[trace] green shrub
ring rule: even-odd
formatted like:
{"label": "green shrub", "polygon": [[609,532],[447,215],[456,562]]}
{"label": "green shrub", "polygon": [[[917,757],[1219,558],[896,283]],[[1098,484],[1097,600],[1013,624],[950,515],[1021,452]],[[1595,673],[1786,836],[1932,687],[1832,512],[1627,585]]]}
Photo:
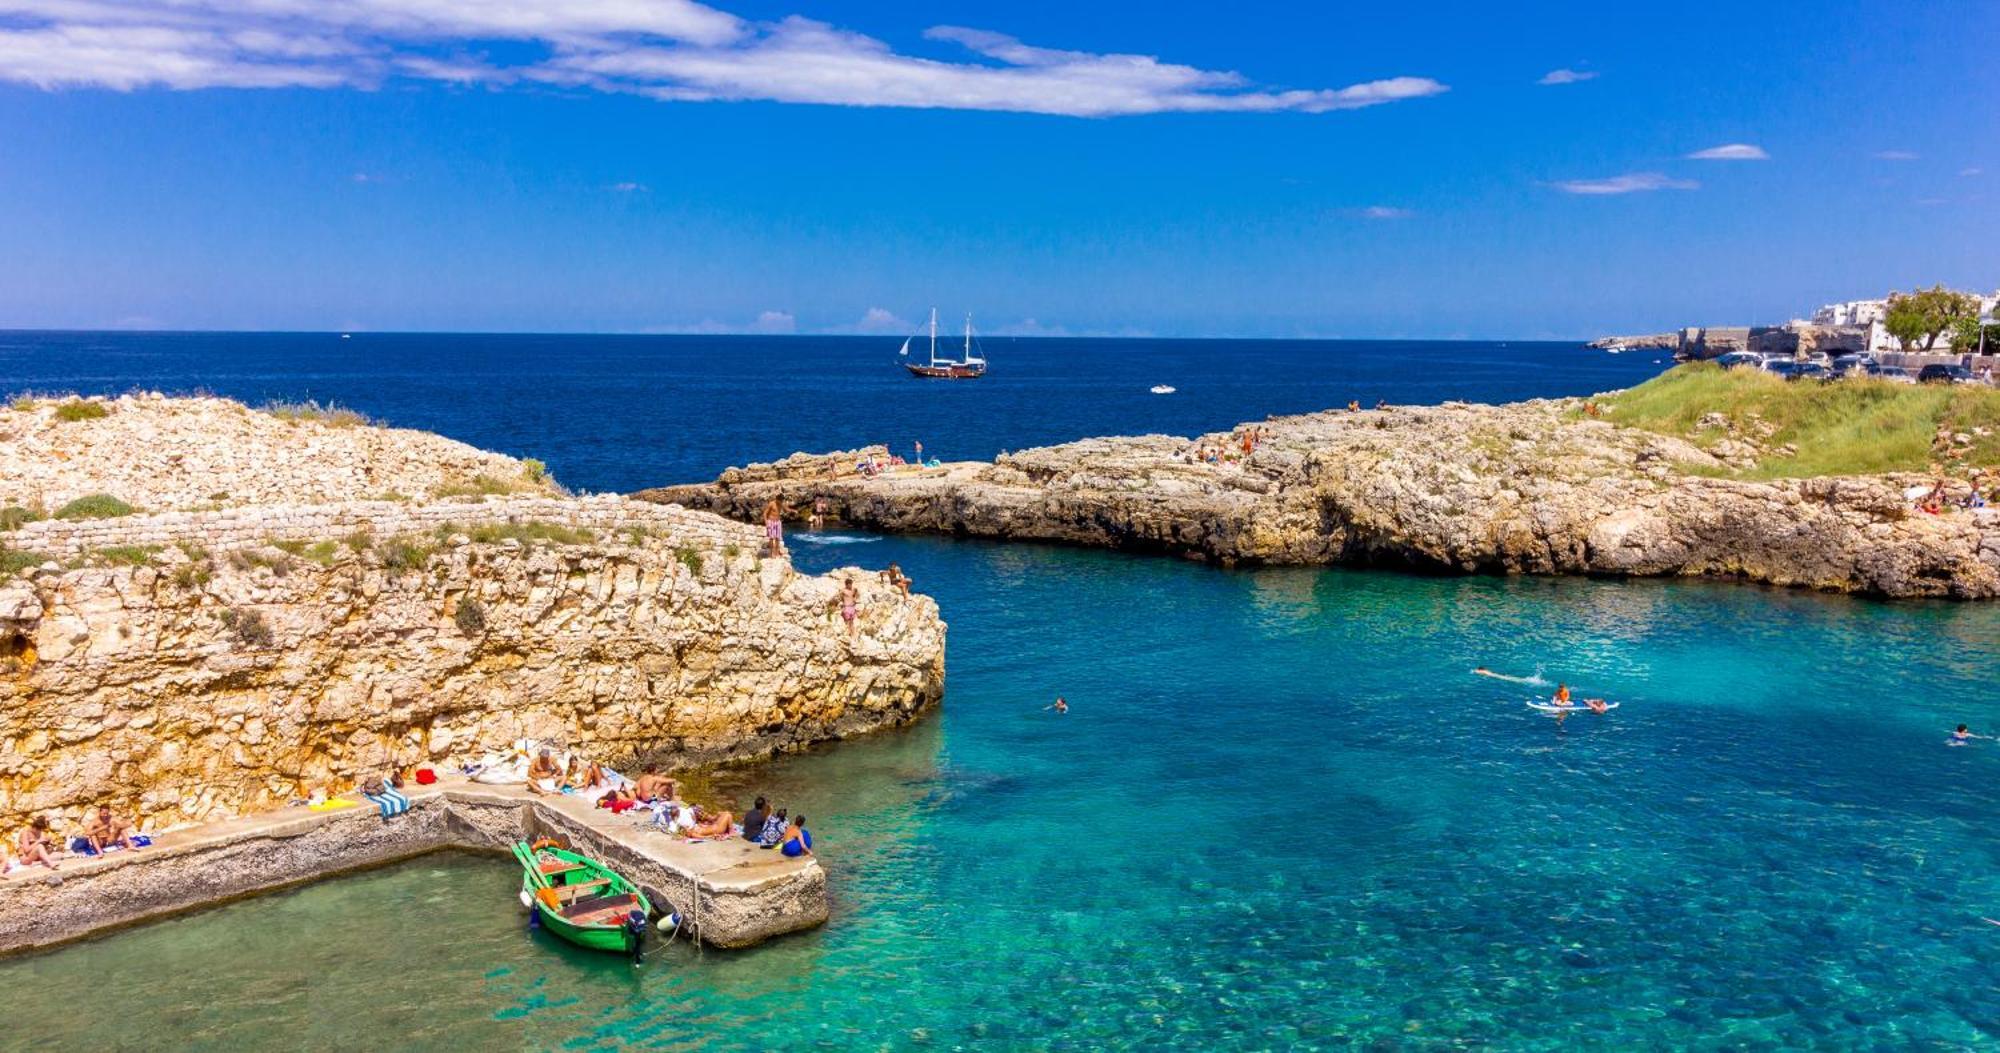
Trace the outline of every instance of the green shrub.
{"label": "green shrub", "polygon": [[365,529],[356,531],[343,538],[341,542],[353,551],[358,553],[366,551],[373,547],[374,541],[372,534]]}
{"label": "green shrub", "polygon": [[278,577],[285,577],[291,568],[291,562],[286,554],[261,551],[254,549],[235,549],[228,552],[227,563],[231,568],[239,571],[248,572],[260,567],[269,569]]}
{"label": "green shrub", "polygon": [[692,546],[684,545],[676,548],[675,553],[676,559],[694,574],[699,575],[703,567],[703,559],[701,553]]}
{"label": "green shrub", "polygon": [[546,464],[538,459],[528,458],[522,461],[522,475],[531,483],[539,485],[547,482],[549,478]]}
{"label": "green shrub", "polygon": [[474,542],[489,543],[510,539],[527,544],[546,542],[558,544],[581,544],[596,541],[596,533],[587,529],[570,527],[560,524],[537,520],[524,523],[495,523],[472,526],[465,531]]}
{"label": "green shrub", "polygon": [[181,540],[174,543],[192,562],[205,562],[209,557],[209,551],[204,547],[196,543],[185,540]]}
{"label": "green shrub", "polygon": [[456,480],[448,482],[434,490],[432,496],[437,498],[499,495],[512,494],[531,487],[526,483],[505,480],[481,473],[468,480]]}
{"label": "green shrub", "polygon": [[124,545],[120,546],[110,546],[86,552],[86,559],[91,562],[100,562],[113,565],[142,566],[148,563],[160,550],[160,546],[142,545]]}
{"label": "green shrub", "polygon": [[74,520],[115,518],[133,514],[137,509],[117,498],[107,494],[94,494],[78,498],[66,504],[56,511],[54,518],[60,520]]}
{"label": "green shrub", "polygon": [[29,413],[35,411],[39,404],[35,398],[29,395],[23,394],[11,399],[10,408],[18,412]]}
{"label": "green shrub", "polygon": [[725,560],[733,561],[739,556],[741,549],[735,542],[725,544],[722,551]]}
{"label": "green shrub", "polygon": [[392,570],[403,570],[420,569],[428,563],[433,551],[431,547],[410,538],[398,537],[377,545],[375,549],[384,566]]}
{"label": "green shrub", "polygon": [[454,612],[454,622],[462,633],[468,636],[478,635],[485,630],[487,623],[484,608],[476,599],[464,598],[459,601]]}
{"label": "green shrub", "polygon": [[261,411],[278,419],[294,424],[305,421],[315,422],[331,427],[342,428],[378,424],[362,413],[333,403],[321,403],[315,400],[298,401],[272,401],[259,407]]}
{"label": "green shrub", "polygon": [[328,540],[322,540],[311,545],[304,550],[302,554],[305,558],[323,567],[329,567],[337,560],[339,549],[338,543]]}
{"label": "green shrub", "polygon": [[30,551],[16,550],[0,546],[0,578],[11,577],[21,572],[39,566],[48,560],[45,556]]}
{"label": "green shrub", "polygon": [[223,624],[234,633],[240,641],[254,647],[270,647],[274,641],[274,635],[262,613],[254,610],[225,609],[218,614]]}
{"label": "green shrub", "polygon": [[303,540],[270,538],[266,537],[265,544],[293,556],[302,556],[307,548],[307,542]]}
{"label": "green shrub", "polygon": [[212,578],[210,565],[204,561],[183,564],[175,569],[171,580],[180,588],[190,590],[206,585]]}
{"label": "green shrub", "polygon": [[28,523],[36,521],[43,517],[34,510],[19,506],[9,506],[0,509],[0,531],[11,531],[16,530]]}
{"label": "green shrub", "polygon": [[102,402],[79,399],[74,399],[58,406],[55,413],[56,420],[64,422],[78,422],[103,418],[109,415],[108,409]]}

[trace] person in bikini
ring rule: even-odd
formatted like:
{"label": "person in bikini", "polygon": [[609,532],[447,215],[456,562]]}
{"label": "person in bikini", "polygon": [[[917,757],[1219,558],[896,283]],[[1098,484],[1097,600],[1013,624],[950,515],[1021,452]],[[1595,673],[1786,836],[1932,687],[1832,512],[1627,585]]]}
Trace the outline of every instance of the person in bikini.
{"label": "person in bikini", "polygon": [[50,839],[48,819],[44,816],[36,816],[17,838],[16,846],[21,866],[40,863],[52,870],[58,869],[54,856],[55,847]]}
{"label": "person in bikini", "polygon": [[688,837],[708,839],[725,838],[731,835],[733,816],[731,812],[724,810],[711,814],[697,808],[695,814],[696,823],[688,832]]}

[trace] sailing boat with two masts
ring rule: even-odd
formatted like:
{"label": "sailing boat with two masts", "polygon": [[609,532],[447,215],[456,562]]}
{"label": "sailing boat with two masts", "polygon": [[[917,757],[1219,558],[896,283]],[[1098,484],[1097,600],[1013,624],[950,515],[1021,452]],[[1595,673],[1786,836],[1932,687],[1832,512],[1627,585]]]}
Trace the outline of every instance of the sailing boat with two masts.
{"label": "sailing boat with two masts", "polygon": [[[959,359],[939,358],[937,342],[937,310],[932,307],[929,324],[929,357],[927,362],[904,362],[904,367],[914,376],[922,378],[971,379],[983,376],[987,364],[982,352],[978,355],[974,355],[974,339],[970,313],[966,317],[963,353]],[[915,336],[906,339],[898,355],[907,357]]]}

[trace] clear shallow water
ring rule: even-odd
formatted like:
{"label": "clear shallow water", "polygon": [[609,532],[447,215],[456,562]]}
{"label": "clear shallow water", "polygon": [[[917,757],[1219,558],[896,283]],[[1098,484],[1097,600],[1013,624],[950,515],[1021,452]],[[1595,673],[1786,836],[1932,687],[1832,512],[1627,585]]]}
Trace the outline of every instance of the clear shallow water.
{"label": "clear shallow water", "polygon": [[[102,333],[0,331],[0,394],[52,390],[114,395],[137,387],[179,392],[201,389],[249,402],[310,399],[338,402],[397,425],[434,430],[485,448],[541,458],[568,486],[612,492],[711,478],[727,467],[808,450],[844,449],[880,441],[908,456],[912,440],[946,459],[989,458],[1000,451],[1108,434],[1196,434],[1267,416],[1339,407],[1351,400],[1433,403],[1453,398],[1490,401],[1589,393],[1627,386],[1665,367],[1652,354],[1611,355],[1557,343],[1036,339],[984,341],[992,372],[974,383],[911,380],[896,363],[900,338],[376,334]],[[1180,388],[1171,396],[1153,396],[1147,389],[1163,382]]]}
{"label": "clear shallow water", "polygon": [[[1873,603],[1715,584],[1430,578],[1289,568],[1237,572],[1104,552],[843,534],[844,543],[794,545],[804,569],[899,561],[952,622],[948,702],[920,726],[712,778],[716,796],[767,794],[812,816],[836,896],[829,926],[738,954],[668,948],[641,971],[524,933],[507,862],[449,855],[235,905],[0,965],[0,1047],[105,1049],[492,1048],[1284,1048],[1984,1048],[2000,1041],[2000,915],[2000,744],[1946,748],[1948,727],[2000,728],[2000,607]],[[876,438],[904,422],[947,457],[1112,431],[1195,430],[1358,398],[1516,397],[1614,388],[1656,367],[1567,348],[1430,346],[1415,357],[1368,345],[1028,344],[984,385],[925,385],[866,373],[886,359],[872,342],[813,342],[774,375],[757,341],[384,337],[197,336],[0,334],[0,389],[202,387],[250,399],[317,397],[550,461],[572,485],[611,490],[709,474],[726,463]],[[1469,676],[1475,665],[1562,680],[1624,703],[1614,714],[1556,723],[1522,705],[1535,689]],[[112,1012],[86,1016],[82,992],[116,991]],[[1184,396],[1123,395],[1165,379]],[[1040,710],[1059,691],[1076,705],[1064,718]]]}
{"label": "clear shallow water", "polygon": [[[767,1048],[1262,1048],[1376,1043],[1386,1048],[1976,1048],[2000,1042],[2000,926],[2000,838],[2000,745],[1944,746],[1950,725],[1999,726],[2000,611],[1990,606],[1893,605],[1720,585],[1430,578],[1298,568],[1229,572],[1168,560],[1030,546],[893,538],[860,545],[795,546],[807,569],[897,559],[951,616],[951,693],[939,714],[915,728],[717,777],[716,794],[766,793],[812,814],[837,898],[828,927],[739,954],[668,949],[640,971],[525,935],[504,862],[446,856],[177,920],[0,966],[1,1003],[22,1034],[92,1047],[201,1043],[217,1048],[385,1047],[756,1049]],[[1468,675],[1476,664],[1547,676],[1623,701],[1611,715],[1555,722],[1524,707],[1531,689]],[[20,993],[75,991],[106,980],[121,991],[116,1019],[81,1029],[71,1000]],[[1040,711],[1056,691],[1074,703],[1067,717]]]}

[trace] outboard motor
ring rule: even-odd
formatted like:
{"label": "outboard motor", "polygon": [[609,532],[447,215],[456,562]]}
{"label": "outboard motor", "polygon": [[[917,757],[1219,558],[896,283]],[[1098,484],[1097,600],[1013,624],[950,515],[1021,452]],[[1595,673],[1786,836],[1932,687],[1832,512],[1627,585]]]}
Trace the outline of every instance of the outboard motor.
{"label": "outboard motor", "polygon": [[644,958],[643,944],[648,922],[643,911],[636,908],[628,913],[624,923],[624,928],[627,934],[631,950],[633,965],[643,964]]}

